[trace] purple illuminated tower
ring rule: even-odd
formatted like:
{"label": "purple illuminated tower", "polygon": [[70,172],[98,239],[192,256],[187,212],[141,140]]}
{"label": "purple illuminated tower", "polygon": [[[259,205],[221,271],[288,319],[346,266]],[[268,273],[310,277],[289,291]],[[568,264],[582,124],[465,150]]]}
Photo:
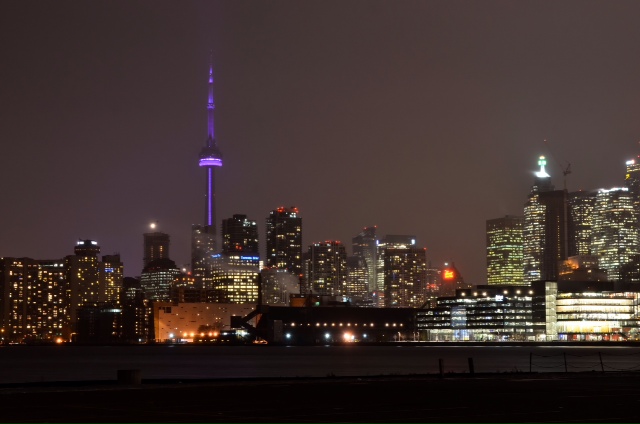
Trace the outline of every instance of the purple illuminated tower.
{"label": "purple illuminated tower", "polygon": [[214,110],[215,108],[213,96],[213,71],[211,62],[209,74],[208,102],[207,106],[208,136],[204,146],[199,155],[199,166],[205,168],[207,172],[207,184],[205,214],[205,226],[215,227],[216,222],[215,209],[215,167],[222,167],[222,155],[216,144],[214,129]]}
{"label": "purple illuminated tower", "polygon": [[222,155],[217,146],[214,129],[214,112],[215,108],[213,94],[213,67],[211,58],[209,73],[208,99],[207,108],[208,134],[205,144],[199,155],[199,166],[204,168],[206,172],[205,213],[204,225],[192,225],[192,261],[191,265],[193,276],[199,285],[206,288],[209,284],[211,276],[211,256],[216,253],[217,246],[216,237],[215,176],[215,169],[222,166]]}

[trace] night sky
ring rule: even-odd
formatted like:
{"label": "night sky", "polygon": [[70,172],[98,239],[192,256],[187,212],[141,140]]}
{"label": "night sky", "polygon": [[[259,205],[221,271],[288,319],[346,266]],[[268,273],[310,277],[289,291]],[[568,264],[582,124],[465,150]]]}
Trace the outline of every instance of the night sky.
{"label": "night sky", "polygon": [[224,167],[217,172],[217,220],[239,213],[257,221],[264,250],[265,218],[277,206],[298,206],[303,220],[303,244],[340,239],[351,253],[351,239],[365,226],[377,225],[379,234],[414,234],[434,265],[453,260],[467,282],[485,285],[485,220],[522,212],[539,155],[548,155],[548,170],[557,189],[563,186],[562,170],[570,162],[569,191],[623,186],[625,162],[640,153],[640,1],[312,1],[3,1],[0,5],[0,255],[53,260],[72,253],[77,239],[96,239],[104,254],[121,253],[127,277],[141,274],[143,234],[152,220],[171,237],[171,257],[180,267],[190,262],[190,227],[204,221],[204,171],[197,167],[197,156],[205,141],[208,66],[210,50],[214,59],[216,140],[224,156]]}

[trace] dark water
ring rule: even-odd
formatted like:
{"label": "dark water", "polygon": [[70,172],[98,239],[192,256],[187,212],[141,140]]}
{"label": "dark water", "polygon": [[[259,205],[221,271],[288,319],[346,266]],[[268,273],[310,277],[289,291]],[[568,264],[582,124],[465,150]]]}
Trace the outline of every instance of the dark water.
{"label": "dark water", "polygon": [[227,346],[66,346],[0,346],[0,384],[45,381],[115,380],[119,369],[141,369],[143,379],[173,378],[186,379],[213,378],[303,377],[439,374],[439,360],[443,359],[444,372],[469,372],[469,358],[473,358],[475,373],[494,372],[529,372],[548,372],[606,371],[640,371],[640,347],[575,346],[551,347],[517,346],[428,346],[409,345],[403,346]]}

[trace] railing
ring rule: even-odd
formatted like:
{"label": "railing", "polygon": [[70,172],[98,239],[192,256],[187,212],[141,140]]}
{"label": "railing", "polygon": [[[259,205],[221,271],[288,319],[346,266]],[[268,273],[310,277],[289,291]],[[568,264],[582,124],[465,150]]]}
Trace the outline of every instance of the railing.
{"label": "railing", "polygon": [[640,371],[640,352],[628,353],[607,353],[598,352],[586,354],[577,354],[564,352],[556,354],[544,355],[538,354],[531,352],[529,359],[529,372],[539,371],[546,372],[556,372],[564,370],[564,372],[595,371],[607,372],[630,371]]}

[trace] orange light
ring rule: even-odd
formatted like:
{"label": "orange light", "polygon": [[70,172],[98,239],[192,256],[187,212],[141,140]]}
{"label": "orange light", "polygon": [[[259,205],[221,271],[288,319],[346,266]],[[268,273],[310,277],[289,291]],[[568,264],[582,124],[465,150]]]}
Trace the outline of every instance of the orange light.
{"label": "orange light", "polygon": [[453,279],[454,277],[454,272],[451,270],[445,270],[444,273],[444,279]]}

